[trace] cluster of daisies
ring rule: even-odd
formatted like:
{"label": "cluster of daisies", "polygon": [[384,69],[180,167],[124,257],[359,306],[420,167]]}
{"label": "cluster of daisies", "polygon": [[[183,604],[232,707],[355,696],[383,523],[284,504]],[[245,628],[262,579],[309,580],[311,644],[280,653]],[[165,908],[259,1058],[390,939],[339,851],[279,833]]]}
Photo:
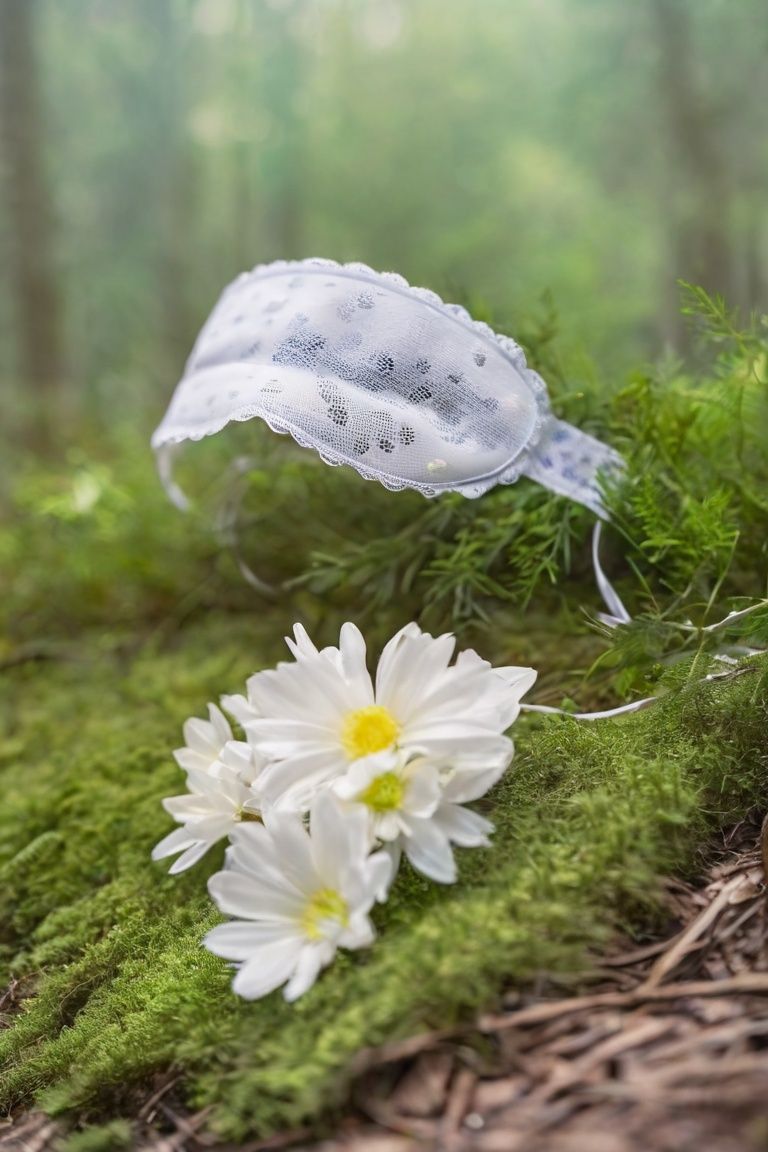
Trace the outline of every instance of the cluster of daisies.
{"label": "cluster of daisies", "polygon": [[[232,919],[210,931],[203,943],[214,953],[237,964],[233,991],[252,1000],[285,985],[284,997],[291,1002],[308,990],[339,948],[357,949],[371,944],[375,933],[369,916],[374,903],[386,900],[404,854],[415,869],[436,882],[450,883],[457,879],[453,848],[487,845],[492,824],[464,805],[483,796],[512,761],[513,743],[505,734],[519,713],[520,700],[537,678],[534,669],[514,667],[494,668],[472,651],[462,651],[452,665],[455,642],[451,634],[433,638],[412,622],[395,635],[383,649],[374,680],[368,672],[364,637],[352,623],[343,625],[338,646],[318,650],[300,624],[286,641],[294,659],[249,678],[246,695],[222,696],[220,708],[209,704],[209,721],[193,718],[184,725],[185,746],[174,754],[187,779],[187,793],[162,802],[179,826],[154,848],[153,859],[177,857],[169,870],[174,874],[193,866],[218,840],[229,839],[224,870],[210,877],[209,892],[221,911]],[[247,739],[236,739],[225,711],[237,722]]]}

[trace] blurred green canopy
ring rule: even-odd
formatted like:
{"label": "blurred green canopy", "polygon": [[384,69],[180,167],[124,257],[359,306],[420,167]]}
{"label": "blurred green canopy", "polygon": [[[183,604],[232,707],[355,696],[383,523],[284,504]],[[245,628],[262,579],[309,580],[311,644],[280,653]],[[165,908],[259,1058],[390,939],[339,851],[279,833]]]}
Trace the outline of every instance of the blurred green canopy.
{"label": "blurred green canopy", "polygon": [[0,400],[6,414],[48,400],[151,426],[175,382],[196,330],[224,284],[244,268],[271,258],[316,255],[362,260],[492,311],[503,322],[517,323],[550,291],[561,315],[565,342],[610,373],[685,341],[677,311],[677,277],[695,281],[746,310],[765,305],[768,165],[766,0],[637,0],[263,0],[0,0],[0,257]]}

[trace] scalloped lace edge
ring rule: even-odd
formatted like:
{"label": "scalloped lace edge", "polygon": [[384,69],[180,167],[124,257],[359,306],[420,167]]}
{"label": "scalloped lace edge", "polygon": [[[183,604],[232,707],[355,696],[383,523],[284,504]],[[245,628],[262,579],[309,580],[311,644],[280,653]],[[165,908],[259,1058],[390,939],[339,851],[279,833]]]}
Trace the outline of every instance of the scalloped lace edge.
{"label": "scalloped lace edge", "polygon": [[[429,499],[447,492],[457,492],[469,498],[479,497],[498,484],[511,484],[517,481],[525,470],[529,453],[525,448],[516,459],[496,472],[464,481],[430,485],[403,478],[398,479],[361,464],[316,443],[294,427],[266,415],[253,405],[246,405],[224,418],[210,422],[203,426],[180,426],[173,434],[159,435],[160,429],[153,435],[151,446],[155,452],[190,442],[198,442],[222,430],[231,423],[244,423],[258,416],[275,434],[290,436],[299,447],[313,450],[329,466],[349,466],[367,480],[375,480],[391,491],[416,490]],[[539,416],[541,426],[534,429],[538,441],[550,415]],[[168,482],[173,482],[169,471]]]}

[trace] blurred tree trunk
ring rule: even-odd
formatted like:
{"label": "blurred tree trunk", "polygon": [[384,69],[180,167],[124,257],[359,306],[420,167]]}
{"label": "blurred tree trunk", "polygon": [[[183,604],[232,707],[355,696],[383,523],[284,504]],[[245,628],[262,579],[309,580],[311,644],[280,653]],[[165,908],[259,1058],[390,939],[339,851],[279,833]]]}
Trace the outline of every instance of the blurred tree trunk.
{"label": "blurred tree trunk", "polygon": [[[682,178],[678,186],[669,188],[674,203],[669,218],[672,229],[670,244],[676,276],[695,282],[711,293],[731,294],[733,274],[729,228],[730,195],[725,158],[718,140],[715,110],[698,83],[696,73],[696,53],[687,0],[653,0],[660,50],[659,86],[670,158],[670,171],[679,168]],[[685,337],[680,324],[676,285],[670,285],[676,296],[669,313],[677,318],[676,344]]]}
{"label": "blurred tree trunk", "polygon": [[303,254],[303,233],[302,204],[306,199],[303,122],[297,106],[297,97],[304,85],[304,51],[296,24],[299,6],[291,0],[287,0],[282,6],[270,8],[264,17],[266,52],[264,63],[265,102],[271,117],[270,139],[263,155],[269,189],[268,232],[272,257],[277,258],[300,258]]}
{"label": "blurred tree trunk", "polygon": [[0,134],[2,138],[3,182],[9,222],[11,262],[9,277],[16,315],[21,382],[31,388],[40,440],[47,440],[55,419],[54,398],[58,395],[63,374],[60,305],[53,251],[54,228],[52,200],[44,166],[45,131],[41,109],[40,75],[34,41],[36,0],[0,0]]}
{"label": "blurred tree trunk", "polygon": [[157,267],[163,344],[175,366],[181,365],[188,354],[194,332],[190,314],[187,281],[189,245],[194,243],[193,210],[193,181],[186,129],[186,88],[182,38],[185,22],[171,0],[149,0],[145,13],[147,24],[155,30],[152,39],[155,55],[152,73],[158,79],[157,98],[155,102],[155,162],[159,204],[160,236]]}
{"label": "blurred tree trunk", "polygon": [[754,193],[755,205],[750,205],[748,225],[746,231],[744,257],[745,273],[741,304],[744,309],[764,308],[768,299],[767,285],[764,260],[764,232],[765,222],[760,190]]}

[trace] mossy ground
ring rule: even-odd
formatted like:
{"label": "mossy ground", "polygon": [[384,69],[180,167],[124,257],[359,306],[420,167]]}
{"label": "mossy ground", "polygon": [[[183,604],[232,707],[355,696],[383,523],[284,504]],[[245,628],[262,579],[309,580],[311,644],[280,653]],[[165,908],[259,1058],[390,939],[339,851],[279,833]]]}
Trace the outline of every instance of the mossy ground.
{"label": "mossy ground", "polygon": [[759,657],[743,675],[702,683],[699,670],[677,671],[664,700],[648,712],[593,726],[555,718],[522,724],[514,769],[486,802],[497,826],[493,850],[462,853],[460,883],[445,889],[406,874],[389,904],[375,913],[381,936],[370,953],[342,957],[301,1002],[289,1007],[277,996],[249,1005],[231,996],[226,965],[200,948],[201,936],[217,919],[203,883],[216,858],[173,880],[149,860],[150,847],[169,827],[159,799],[178,790],[179,773],[169,755],[184,717],[276,655],[279,633],[270,620],[220,614],[196,621],[170,643],[147,642],[131,656],[82,645],[77,659],[16,668],[4,675],[0,784],[0,933],[3,982],[17,976],[30,996],[0,1038],[2,1107],[10,1109],[37,1102],[53,1113],[118,1115],[136,1085],[167,1065],[183,1069],[190,1101],[214,1106],[210,1123],[228,1137],[241,1138],[322,1114],[344,1097],[344,1069],[359,1048],[456,1019],[491,1004],[504,987],[527,983],[542,971],[565,981],[577,979],[589,955],[618,926],[646,926],[653,914],[658,878],[669,869],[689,869],[707,830],[765,797],[767,661]]}

